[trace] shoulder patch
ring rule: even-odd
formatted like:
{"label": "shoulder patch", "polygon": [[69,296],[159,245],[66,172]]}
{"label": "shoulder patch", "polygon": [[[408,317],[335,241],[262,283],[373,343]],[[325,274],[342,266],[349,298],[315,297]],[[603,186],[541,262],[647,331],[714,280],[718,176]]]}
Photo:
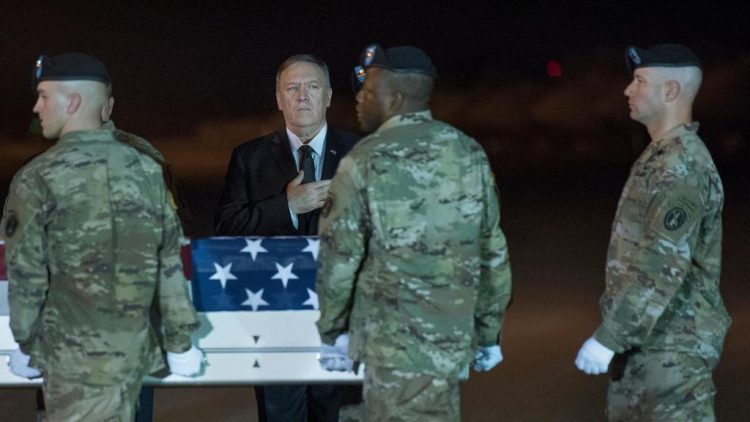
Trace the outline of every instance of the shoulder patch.
{"label": "shoulder patch", "polygon": [[654,206],[649,212],[647,217],[649,227],[661,236],[670,240],[676,243],[683,241],[699,223],[702,215],[701,210],[702,209],[700,196],[695,189],[683,187],[679,187],[668,192],[663,196],[661,201]]}
{"label": "shoulder patch", "polygon": [[664,226],[667,230],[672,231],[676,230],[682,226],[685,222],[687,218],[687,212],[683,208],[679,207],[674,207],[669,210],[666,214],[664,218]]}

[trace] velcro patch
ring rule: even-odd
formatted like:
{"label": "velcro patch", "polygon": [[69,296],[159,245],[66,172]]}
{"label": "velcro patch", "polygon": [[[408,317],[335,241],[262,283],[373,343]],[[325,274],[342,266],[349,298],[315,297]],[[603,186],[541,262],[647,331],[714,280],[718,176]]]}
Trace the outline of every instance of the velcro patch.
{"label": "velcro patch", "polygon": [[698,222],[700,218],[701,201],[698,192],[693,188],[679,188],[668,193],[666,198],[658,204],[654,213],[649,216],[650,228],[662,236],[676,243],[683,241],[685,236],[691,232]]}

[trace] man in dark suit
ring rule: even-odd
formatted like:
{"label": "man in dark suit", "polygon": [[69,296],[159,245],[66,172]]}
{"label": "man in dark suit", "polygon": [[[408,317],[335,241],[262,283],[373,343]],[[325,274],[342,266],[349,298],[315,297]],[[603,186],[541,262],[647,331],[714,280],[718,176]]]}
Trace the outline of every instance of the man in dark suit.
{"label": "man in dark suit", "polygon": [[[330,105],[332,93],[327,65],[317,57],[310,55],[294,55],[281,64],[276,74],[276,100],[285,121],[285,129],[242,144],[233,151],[215,220],[215,235],[244,236],[316,235],[320,210],[328,195],[329,183],[340,160],[358,140],[359,136],[327,127],[326,110]],[[341,400],[340,387],[331,385],[276,385],[255,388],[260,420],[272,422],[337,421]]]}

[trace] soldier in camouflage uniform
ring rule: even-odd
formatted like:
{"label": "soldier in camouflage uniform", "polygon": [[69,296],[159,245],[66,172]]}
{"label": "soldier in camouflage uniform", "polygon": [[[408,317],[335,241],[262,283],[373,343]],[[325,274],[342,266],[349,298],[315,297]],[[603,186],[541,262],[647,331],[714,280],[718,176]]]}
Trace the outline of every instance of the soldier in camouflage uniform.
{"label": "soldier in camouflage uniform", "polygon": [[397,47],[385,50],[374,44],[363,53],[363,65],[358,71],[365,81],[356,98],[358,117],[363,131],[376,131],[359,142],[340,164],[330,188],[330,198],[321,217],[319,267],[316,281],[322,315],[317,324],[323,342],[322,359],[330,358],[330,345],[343,333],[349,333],[348,355],[355,361],[365,363],[363,418],[369,421],[455,421],[460,419],[458,382],[461,375],[473,361],[475,370],[488,370],[500,362],[501,325],[511,292],[511,276],[505,237],[501,231],[497,189],[485,152],[476,141],[449,125],[432,118],[428,105],[436,73],[429,56],[416,47]]}
{"label": "soldier in camouflage uniform", "polygon": [[715,390],[711,377],[712,370],[717,365],[731,320],[724,306],[719,289],[721,254],[723,190],[721,179],[706,147],[697,135],[698,123],[692,121],[692,104],[701,84],[702,74],[699,60],[691,50],[682,45],[662,44],[647,50],[631,47],[627,49],[627,59],[634,78],[625,91],[630,107],[630,117],[646,126],[652,141],[633,166],[619,202],[608,251],[606,271],[606,288],[601,300],[603,322],[581,349],[576,360],[578,368],[589,374],[604,373],[609,366],[611,378],[607,402],[607,415],[610,420],[656,421],[669,420],[712,421]]}
{"label": "soldier in camouflage uniform", "polygon": [[109,76],[102,63],[90,56],[72,53],[48,58],[40,57],[34,77],[39,97],[33,111],[39,114],[44,137],[59,140],[49,150],[30,161],[13,179],[2,220],[9,280],[10,326],[21,349],[15,352],[9,366],[17,375],[32,376],[34,367],[41,372],[48,421],[132,421],[143,376],[164,367],[163,354],[148,315],[154,301],[161,315],[164,343],[172,372],[188,376],[199,372],[203,354],[192,345],[190,336],[199,324],[188,296],[179,254],[182,232],[166,188],[159,162],[118,140],[113,125],[105,125],[113,108]]}

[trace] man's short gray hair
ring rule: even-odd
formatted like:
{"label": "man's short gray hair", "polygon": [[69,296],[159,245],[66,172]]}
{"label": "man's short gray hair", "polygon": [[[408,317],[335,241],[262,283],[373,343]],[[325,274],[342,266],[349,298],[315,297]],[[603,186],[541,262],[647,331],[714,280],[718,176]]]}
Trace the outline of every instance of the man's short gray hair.
{"label": "man's short gray hair", "polygon": [[280,76],[285,69],[296,63],[303,62],[311,63],[319,67],[323,74],[326,86],[329,88],[331,87],[328,66],[323,60],[316,56],[311,54],[297,54],[286,59],[278,68],[276,75],[276,84],[277,88],[280,81]]}

